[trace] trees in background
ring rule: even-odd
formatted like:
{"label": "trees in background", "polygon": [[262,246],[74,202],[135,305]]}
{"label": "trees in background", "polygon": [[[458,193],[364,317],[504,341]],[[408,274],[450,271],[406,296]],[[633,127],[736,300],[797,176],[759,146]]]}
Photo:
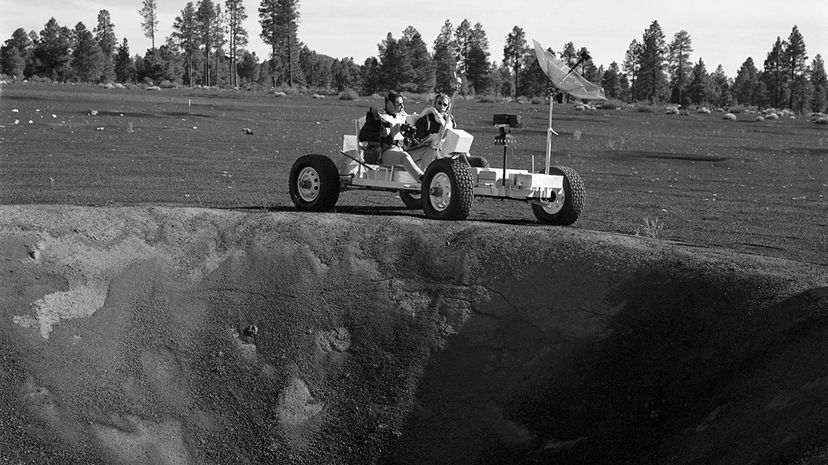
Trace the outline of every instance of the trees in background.
{"label": "trees in background", "polygon": [[438,92],[451,93],[455,83],[457,68],[457,59],[458,53],[456,49],[456,43],[453,38],[454,29],[450,21],[446,20],[441,29],[433,44],[433,50],[432,61],[434,69],[435,85],[435,90]]}
{"label": "trees in background", "polygon": [[116,82],[122,83],[133,82],[135,79],[135,64],[133,58],[131,57],[127,39],[123,38],[120,46],[118,47],[115,59],[114,69]]}
{"label": "trees in background", "polygon": [[633,39],[625,53],[624,61],[622,63],[622,69],[627,76],[629,76],[631,88],[630,91],[630,100],[633,100],[639,94],[638,85],[639,84],[638,77],[640,75],[642,52],[642,45],[635,39]]}
{"label": "trees in background", "polygon": [[[788,81],[788,75],[785,69],[786,67],[785,56],[786,43],[779,36],[773,45],[764,62],[764,71],[760,77],[767,90],[770,105],[774,107],[780,107],[783,102],[787,101],[787,93],[789,92]],[[754,104],[759,103],[752,98],[748,100],[742,100],[749,95],[742,93],[736,96],[739,102],[745,104]]]}
{"label": "trees in background", "polygon": [[183,61],[184,80],[183,83],[189,85],[194,85],[201,76],[201,58],[198,33],[199,29],[196,17],[196,10],[194,4],[190,1],[185,6],[180,15],[175,18],[171,37],[175,46],[182,55]]}
{"label": "trees in background", "polygon": [[143,0],[141,10],[139,10],[139,14],[142,18],[141,27],[144,32],[146,37],[151,39],[151,44],[152,48],[155,48],[155,33],[157,30],[158,23],[157,8],[157,0]]}
{"label": "trees in background", "polygon": [[664,33],[657,21],[653,21],[642,37],[639,72],[636,89],[636,93],[633,97],[637,100],[642,100],[654,103],[665,100],[667,88],[666,63],[667,46]]}
{"label": "trees in background", "polygon": [[514,77],[514,89],[519,89],[519,74],[529,48],[526,39],[524,30],[518,26],[514,26],[512,30],[507,36],[503,51],[503,63],[511,69]]}
{"label": "trees in background", "polygon": [[828,108],[828,79],[823,60],[820,54],[817,54],[812,62],[810,70],[810,81],[813,91],[810,102],[810,110],[816,112],[825,112]]}
{"label": "trees in background", "polygon": [[97,24],[93,31],[95,35],[94,38],[102,53],[103,67],[101,80],[105,82],[111,82],[115,80],[114,64],[117,42],[114,30],[115,27],[111,20],[109,11],[104,9],[99,11],[97,19]]}
{"label": "trees in background", "polygon": [[687,31],[681,30],[675,34],[673,40],[668,47],[668,63],[667,67],[670,75],[670,101],[674,103],[685,104],[684,94],[688,76],[695,71],[694,67],[689,60],[690,55],[693,51],[692,44],[692,39]]}
{"label": "trees in background", "polygon": [[265,43],[271,46],[271,59],[269,69],[273,85],[280,83],[286,83],[291,87],[296,77],[298,56],[302,45],[298,40],[297,25],[300,16],[298,0],[261,0],[259,11],[259,22],[262,28],[260,36]]}
{"label": "trees in background", "polygon": [[2,72],[16,79],[23,79],[26,74],[26,69],[31,61],[30,56],[32,54],[34,43],[23,28],[18,28],[12,34],[11,38],[7,39],[2,47],[0,47],[0,68]]}
{"label": "trees in background", "polygon": [[[203,73],[204,85],[209,86],[218,82],[219,51],[224,41],[220,4],[215,4],[210,0],[199,0],[195,13],[197,38],[203,51]],[[214,59],[215,69],[212,75],[213,79],[211,81],[211,57]],[[215,48],[216,53],[212,53]]]}
{"label": "trees in background", "polygon": [[801,112],[805,109],[811,89],[806,75],[808,58],[805,45],[804,40],[796,25],[794,25],[788,39],[783,57],[788,75],[787,78],[790,84],[790,89],[787,107],[795,110]]}
{"label": "trees in background", "polygon": [[69,77],[71,70],[71,54],[72,32],[64,26],[60,26],[55,19],[51,18],[46,24],[35,43],[33,51],[33,62],[34,74],[47,77],[53,80],[65,81]]}
{"label": "trees in background", "polygon": [[248,35],[247,30],[243,27],[243,23],[247,16],[242,0],[226,0],[225,4],[229,42],[230,78],[230,85],[235,86],[239,86],[238,67],[238,56],[244,52],[244,48],[248,42]]}
{"label": "trees in background", "polygon": [[[538,65],[534,50],[527,46],[524,30],[516,25],[506,37],[502,62],[490,62],[488,39],[483,26],[465,19],[456,28],[447,19],[430,48],[414,26],[407,26],[398,40],[389,32],[378,47],[378,54],[357,65],[352,58],[333,59],[311,50],[298,39],[299,0],[260,0],[259,15],[262,37],[272,50],[265,60],[246,50],[248,32],[241,26],[246,16],[242,0],[224,0],[225,12],[216,0],[189,1],[176,19],[166,43],[156,49],[154,36],[158,22],[156,0],[142,0],[142,28],[153,44],[145,54],[132,56],[125,37],[119,46],[108,10],[100,10],[92,32],[79,22],[72,31],[51,18],[39,33],[16,29],[0,48],[0,73],[15,79],[37,77],[60,81],[75,80],[93,82],[169,82],[187,85],[300,85],[341,90],[352,89],[366,95],[391,89],[420,93],[451,92],[458,76],[461,80],[464,95],[487,94],[520,97],[548,96],[552,84]],[[720,65],[710,74],[703,59],[691,60],[693,49],[689,31],[680,30],[668,45],[657,21],[653,21],[640,38],[632,40],[621,62],[598,67],[590,60],[583,61],[576,70],[591,82],[600,82],[608,97],[628,101],[670,102],[683,104],[790,108],[799,112],[826,111],[828,88],[822,55],[809,62],[804,37],[794,25],[786,41],[778,36],[759,69],[751,57],[744,62],[732,80]],[[567,41],[557,56],[567,65],[572,66],[587,49]]]}
{"label": "trees in background", "polygon": [[85,82],[98,82],[103,74],[104,62],[104,56],[93,35],[81,21],[75,27],[73,41],[71,47],[71,67],[75,79]]}

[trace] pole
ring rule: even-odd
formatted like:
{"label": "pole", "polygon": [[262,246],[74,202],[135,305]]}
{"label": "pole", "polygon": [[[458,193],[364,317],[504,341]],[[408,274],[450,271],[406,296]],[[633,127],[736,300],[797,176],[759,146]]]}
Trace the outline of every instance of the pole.
{"label": "pole", "polygon": [[548,175],[550,170],[551,156],[552,135],[558,135],[558,133],[553,129],[552,124],[554,93],[549,96],[549,115],[547,135],[546,156],[545,165],[545,169],[544,173]]}
{"label": "pole", "polygon": [[505,193],[506,187],[507,178],[506,169],[507,161],[507,145],[504,145],[503,152],[503,166],[502,183],[502,187]]}

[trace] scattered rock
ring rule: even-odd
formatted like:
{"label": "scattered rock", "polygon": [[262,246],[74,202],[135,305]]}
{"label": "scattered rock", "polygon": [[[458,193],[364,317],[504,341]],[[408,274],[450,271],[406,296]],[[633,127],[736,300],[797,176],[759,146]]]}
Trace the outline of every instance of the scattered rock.
{"label": "scattered rock", "polygon": [[257,325],[248,325],[243,331],[240,339],[244,342],[248,344],[255,344],[256,338],[259,331]]}
{"label": "scattered rock", "polygon": [[243,128],[242,132],[243,131],[246,135],[252,135],[255,133],[249,128]]}
{"label": "scattered rock", "polygon": [[736,115],[732,113],[726,113],[723,117],[724,120],[736,121],[737,119]]}
{"label": "scattered rock", "polygon": [[284,92],[278,91],[273,93],[274,97],[280,98],[282,97],[286,97],[286,95]]}

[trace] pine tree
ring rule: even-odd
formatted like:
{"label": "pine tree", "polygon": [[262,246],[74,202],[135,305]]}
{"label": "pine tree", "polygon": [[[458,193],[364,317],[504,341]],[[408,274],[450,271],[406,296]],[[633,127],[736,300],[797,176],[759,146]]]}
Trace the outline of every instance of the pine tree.
{"label": "pine tree", "polygon": [[466,58],[466,75],[470,85],[476,94],[485,94],[489,88],[488,78],[490,67],[489,58],[490,54],[489,49],[488,39],[481,23],[476,23],[469,36],[468,55]]}
{"label": "pine tree", "polygon": [[254,52],[245,51],[237,68],[240,84],[251,84],[259,80],[259,59]]}
{"label": "pine tree", "polygon": [[135,66],[132,57],[131,58],[127,39],[123,38],[120,46],[118,47],[115,62],[114,69],[116,82],[125,83],[134,81],[135,77]]}
{"label": "pine tree", "polygon": [[102,52],[103,58],[103,63],[102,80],[105,82],[111,82],[115,79],[114,64],[117,42],[114,31],[114,25],[111,21],[110,13],[106,10],[100,10],[97,19],[97,25],[94,30],[96,40]]}
{"label": "pine tree", "polygon": [[621,73],[618,65],[616,62],[612,62],[607,70],[604,71],[601,81],[601,86],[603,87],[608,98],[620,99],[622,95],[621,79]]}
{"label": "pine tree", "polygon": [[671,77],[671,102],[679,104],[684,104],[683,92],[686,85],[686,80],[688,76],[693,69],[692,65],[689,61],[690,53],[693,52],[692,41],[688,32],[683,29],[675,34],[673,39],[668,48],[669,55],[668,66]]}
{"label": "pine tree", "polygon": [[81,21],[75,26],[74,33],[74,41],[71,64],[76,78],[82,82],[98,82],[102,76],[104,65],[104,57],[93,35]]}
{"label": "pine tree", "polygon": [[569,67],[574,66],[577,61],[577,51],[575,47],[573,42],[567,42],[562,48],[559,58],[563,64]]}
{"label": "pine tree", "polygon": [[387,90],[408,91],[413,90],[413,69],[406,49],[388,32],[383,42],[379,44],[379,83],[380,87]]}
{"label": "pine tree", "polygon": [[151,45],[154,50],[155,46],[155,34],[158,25],[157,6],[157,0],[143,0],[142,8],[139,13],[143,19],[141,27],[144,32],[146,37],[151,39]]}
{"label": "pine tree", "polygon": [[711,80],[716,90],[717,95],[719,96],[717,100],[710,103],[713,103],[720,107],[727,108],[732,104],[732,100],[731,89],[732,87],[730,79],[726,75],[723,66],[720,64],[711,76]]}
{"label": "pine tree", "polygon": [[[297,24],[300,16],[298,0],[261,0],[259,11],[260,23],[262,27],[261,37],[265,43],[271,46],[271,58],[280,63],[284,63],[287,71],[286,76],[279,81],[287,81],[289,87],[293,85],[295,68],[301,46],[297,34]],[[273,85],[276,81],[275,70],[272,66],[270,70],[273,75]]]}
{"label": "pine tree", "polygon": [[[578,71],[584,78],[591,82],[599,81],[600,77],[600,74],[595,66],[593,61],[590,57],[589,59],[581,61],[580,68]],[[581,47],[578,52],[578,59],[583,56],[590,56],[588,49],[585,47]]]}
{"label": "pine tree", "polygon": [[456,53],[453,37],[453,27],[450,21],[446,20],[439,34],[434,42],[433,49],[433,61],[435,72],[435,90],[438,92],[444,92],[450,94],[455,84],[455,77],[457,69],[457,51]]}
{"label": "pine tree", "polygon": [[199,49],[198,27],[195,8],[192,2],[188,2],[185,6],[180,15],[174,19],[172,37],[184,56],[184,60],[183,64],[184,68],[185,83],[192,86],[196,80],[195,71],[200,68]]}
{"label": "pine tree", "polygon": [[503,51],[503,63],[511,68],[514,78],[514,89],[519,89],[519,73],[522,66],[524,57],[527,53],[529,49],[526,39],[524,30],[518,26],[514,26],[512,30],[507,36]]}
{"label": "pine tree", "polygon": [[828,77],[826,73],[824,62],[820,54],[817,54],[812,62],[810,69],[810,80],[813,92],[810,102],[810,109],[814,112],[824,112],[828,111]]}
{"label": "pine tree", "polygon": [[738,103],[744,105],[757,105],[762,98],[759,87],[760,83],[758,76],[758,72],[751,57],[748,57],[739,70],[733,84],[733,95]]}
{"label": "pine tree", "polygon": [[690,76],[690,81],[687,87],[686,98],[694,104],[700,104],[718,100],[718,95],[716,95],[704,63],[701,57],[695,66],[694,66]]}
{"label": "pine tree", "polygon": [[660,26],[657,21],[653,21],[649,27],[644,33],[642,39],[642,52],[640,58],[641,63],[640,84],[639,89],[641,92],[640,97],[653,103],[661,101],[667,84],[667,80],[665,74],[667,48],[664,34]]}
{"label": "pine tree", "polygon": [[72,58],[71,53],[72,31],[64,26],[59,26],[55,19],[51,18],[40,33],[39,37],[33,50],[33,56],[36,61],[35,65],[35,73],[42,76],[46,76],[54,80],[65,80],[71,71],[70,63]]}
{"label": "pine tree", "polygon": [[0,47],[0,72],[9,75],[16,79],[20,79],[24,78],[28,62],[29,62],[33,47],[33,43],[26,32],[23,28],[18,28],[12,34],[11,38],[7,39],[2,47]]}
{"label": "pine tree", "polygon": [[469,48],[471,32],[471,23],[466,19],[464,19],[454,32],[454,43],[456,56],[457,67],[465,77],[465,75],[469,53]]}
{"label": "pine tree", "polygon": [[[205,85],[210,86],[214,84],[218,84],[218,62],[219,52],[223,39],[223,31],[220,5],[212,3],[212,0],[200,0],[197,6],[195,15],[198,39],[203,47],[204,69],[204,81]],[[215,58],[215,68],[212,74],[213,77],[211,81],[210,62],[211,55]],[[212,53],[215,48],[216,53]]]}
{"label": "pine tree", "polygon": [[363,87],[363,93],[366,95],[371,95],[381,90],[381,79],[382,81],[380,66],[378,59],[375,57],[368,57],[365,61],[361,69],[361,79]]}
{"label": "pine tree", "polygon": [[630,92],[631,92],[630,99],[631,101],[635,101],[638,97],[640,93],[638,88],[639,78],[641,71],[641,62],[642,46],[635,38],[628,46],[622,66],[623,71],[628,75],[631,87]]}
{"label": "pine tree", "polygon": [[400,39],[401,45],[406,51],[407,56],[412,69],[411,74],[413,86],[413,91],[419,93],[424,93],[433,92],[435,85],[435,81],[434,64],[420,33],[412,26],[408,26],[403,32],[402,38]]}
{"label": "pine tree", "polygon": [[239,55],[248,42],[248,34],[246,29],[244,28],[243,23],[247,16],[244,5],[242,0],[225,0],[225,5],[228,22],[229,42],[230,73],[230,84],[234,86],[239,86],[239,81],[237,68],[238,66],[237,60]]}
{"label": "pine tree", "polygon": [[787,94],[789,90],[789,75],[787,72],[787,61],[785,60],[786,48],[789,45],[778,37],[764,63],[764,71],[762,75],[762,80],[766,87],[770,101],[770,105],[776,108],[781,108],[787,100]]}
{"label": "pine tree", "polygon": [[792,88],[789,95],[788,108],[795,109],[794,100],[798,100],[796,107],[801,111],[804,107],[807,100],[807,91],[806,81],[804,78],[806,68],[807,58],[806,47],[803,38],[796,25],[794,25],[787,42],[788,45],[783,56],[787,64],[788,78]]}

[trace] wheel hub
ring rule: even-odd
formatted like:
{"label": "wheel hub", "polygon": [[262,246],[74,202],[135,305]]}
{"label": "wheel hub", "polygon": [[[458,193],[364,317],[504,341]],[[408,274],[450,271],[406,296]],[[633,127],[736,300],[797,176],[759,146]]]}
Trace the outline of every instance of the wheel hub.
{"label": "wheel hub", "polygon": [[299,172],[297,183],[297,192],[304,202],[313,202],[318,197],[321,184],[318,172],[313,167],[305,167]]}
{"label": "wheel hub", "polygon": [[561,191],[557,193],[553,191],[548,199],[537,201],[536,203],[541,206],[544,211],[549,214],[555,214],[559,212],[563,207],[565,199],[565,195],[562,189]]}
{"label": "wheel hub", "polygon": [[429,186],[429,200],[434,209],[441,212],[448,208],[451,200],[452,191],[451,190],[451,181],[448,175],[443,172],[439,172],[432,179]]}

